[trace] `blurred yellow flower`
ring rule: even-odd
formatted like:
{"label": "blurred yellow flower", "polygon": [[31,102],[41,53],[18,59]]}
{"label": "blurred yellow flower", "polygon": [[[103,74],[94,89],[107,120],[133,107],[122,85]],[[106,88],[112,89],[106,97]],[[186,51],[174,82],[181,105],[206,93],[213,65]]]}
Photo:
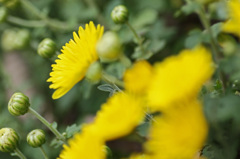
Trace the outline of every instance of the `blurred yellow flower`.
{"label": "blurred yellow flower", "polygon": [[154,74],[149,84],[149,88],[148,97],[149,107],[154,110],[160,110],[175,102],[180,102],[184,100],[188,100],[196,97],[202,86],[206,81],[210,78],[214,71],[214,66],[210,52],[202,46],[198,46],[192,50],[183,50],[179,55],[166,58],[163,62],[157,63],[154,67]]}
{"label": "blurred yellow flower", "polygon": [[60,154],[59,158],[57,159],[77,159],[81,158],[86,159],[105,159],[106,153],[104,149],[104,142],[99,138],[95,135],[91,134],[91,133],[86,131],[80,134],[76,134],[73,139],[70,139],[69,142],[69,146],[65,145],[62,147],[64,148]]}
{"label": "blurred yellow flower", "polygon": [[178,104],[168,108],[163,114],[156,118],[155,117],[155,121],[150,129],[150,140],[146,142],[145,146],[146,152],[149,156],[150,159],[192,159],[199,150],[201,150],[207,136],[208,126],[203,113],[201,104],[198,100],[193,100],[185,103],[178,103]]}
{"label": "blurred yellow flower", "polygon": [[74,31],[73,36],[74,40],[71,39],[64,47],[63,45],[62,53],[58,57],[59,59],[55,60],[56,64],[52,64],[52,71],[50,74],[51,77],[46,82],[53,82],[50,86],[51,89],[56,89],[52,96],[53,99],[57,99],[61,97],[67,93],[74,85],[84,78],[89,66],[98,59],[96,51],[96,43],[102,36],[104,28],[99,25],[96,28],[93,22],[88,23],[90,24],[86,24],[85,29],[79,27],[78,35]]}
{"label": "blurred yellow flower", "polygon": [[124,75],[124,81],[125,89],[130,92],[132,93],[139,94],[145,94],[148,86],[152,76],[153,70],[152,66],[146,61],[137,61],[133,66],[133,67],[127,70]]}
{"label": "blurred yellow flower", "polygon": [[232,33],[240,37],[240,0],[230,0],[227,2],[228,6],[228,10],[230,15],[230,19],[226,22],[223,25],[222,30],[229,33]]}
{"label": "blurred yellow flower", "polygon": [[93,123],[87,127],[85,128],[92,132],[95,132],[97,136],[101,138],[105,141],[111,140],[127,135],[137,127],[143,120],[145,115],[142,104],[140,99],[129,94],[123,92],[119,92],[119,93],[114,94],[106,103],[102,105],[101,109],[97,114]]}

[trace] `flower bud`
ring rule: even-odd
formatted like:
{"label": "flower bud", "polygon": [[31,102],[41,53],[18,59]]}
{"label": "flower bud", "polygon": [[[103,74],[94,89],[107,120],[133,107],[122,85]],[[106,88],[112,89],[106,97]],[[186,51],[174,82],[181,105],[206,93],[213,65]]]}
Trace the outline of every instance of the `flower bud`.
{"label": "flower bud", "polygon": [[53,57],[53,56],[56,52],[56,44],[53,40],[49,38],[44,38],[46,39],[42,40],[38,46],[38,50],[37,51],[40,56],[45,58],[49,58]]}
{"label": "flower bud", "polygon": [[4,7],[0,7],[0,23],[5,22],[6,19],[8,14],[7,11],[8,10]]}
{"label": "flower bud", "polygon": [[20,92],[15,92],[17,93],[14,93],[9,101],[8,105],[8,109],[11,114],[15,116],[18,116],[23,115],[28,112],[30,104],[29,102],[29,98],[27,96]]}
{"label": "flower bud", "polygon": [[15,150],[17,146],[19,138],[19,137],[15,131],[13,129],[9,128],[4,128],[0,129],[0,151],[5,152],[11,152]]}
{"label": "flower bud", "polygon": [[122,52],[122,46],[120,40],[118,36],[115,32],[107,31],[99,41],[97,44],[96,49],[99,56],[102,62],[111,62],[118,59],[120,55]]}
{"label": "flower bud", "polygon": [[100,63],[100,62],[97,61],[97,62],[92,63],[88,69],[87,73],[86,74],[86,78],[91,82],[95,83],[99,82],[100,78],[101,80],[102,71],[102,67]]}
{"label": "flower bud", "polygon": [[2,48],[6,51],[19,50],[23,49],[28,45],[30,37],[30,34],[28,30],[22,29],[6,29],[8,30],[4,30],[4,31],[1,38],[1,42]]}
{"label": "flower bud", "polygon": [[119,5],[117,6],[113,9],[111,13],[111,17],[114,22],[114,23],[118,24],[122,24],[126,22],[128,19],[128,14],[129,16],[128,11],[128,9],[123,5]]}
{"label": "flower bud", "polygon": [[46,141],[45,134],[43,130],[39,129],[36,129],[32,131],[27,135],[27,143],[31,146],[35,148],[38,147],[42,146]]}

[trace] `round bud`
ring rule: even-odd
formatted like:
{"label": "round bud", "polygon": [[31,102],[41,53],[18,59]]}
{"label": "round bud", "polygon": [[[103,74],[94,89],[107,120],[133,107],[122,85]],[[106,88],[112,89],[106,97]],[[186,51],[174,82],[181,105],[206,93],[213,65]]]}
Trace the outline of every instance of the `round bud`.
{"label": "round bud", "polygon": [[104,62],[111,62],[118,59],[120,55],[122,52],[122,46],[120,40],[118,36],[115,32],[107,31],[103,36],[98,42],[96,48],[98,55],[99,56],[101,61]]}
{"label": "round bud", "polygon": [[0,7],[0,23],[5,22],[6,19],[8,14],[7,11],[8,10],[4,7]]}
{"label": "round bud", "polygon": [[101,80],[102,72],[102,67],[100,63],[100,62],[97,61],[97,62],[92,63],[88,69],[87,74],[86,72],[86,77],[90,82],[95,83],[99,82],[100,78]]}
{"label": "round bud", "polygon": [[1,42],[2,48],[6,51],[19,50],[23,49],[28,45],[30,37],[30,32],[28,30],[22,29],[5,29],[3,33],[1,38]]}
{"label": "round bud", "polygon": [[49,58],[53,57],[54,54],[55,56],[56,51],[57,47],[56,49],[56,44],[52,39],[46,38],[43,40],[42,40],[38,46],[38,50],[37,51],[40,56],[45,58]]}
{"label": "round bud", "polygon": [[18,116],[23,115],[28,112],[30,104],[29,102],[29,98],[27,96],[20,92],[16,92],[18,93],[14,93],[9,101],[8,105],[8,109],[11,114],[15,116]]}
{"label": "round bud", "polygon": [[113,9],[111,13],[111,17],[114,22],[114,23],[118,24],[122,24],[126,22],[127,20],[128,22],[128,15],[129,17],[128,9],[123,5],[119,5],[117,6]]}
{"label": "round bud", "polygon": [[0,130],[0,151],[5,152],[13,152],[16,148],[18,143],[19,137],[15,131],[13,129],[9,128],[3,128],[1,129]]}
{"label": "round bud", "polygon": [[31,146],[35,148],[38,147],[42,146],[46,141],[45,134],[43,130],[39,129],[36,129],[32,131],[27,135],[27,143]]}

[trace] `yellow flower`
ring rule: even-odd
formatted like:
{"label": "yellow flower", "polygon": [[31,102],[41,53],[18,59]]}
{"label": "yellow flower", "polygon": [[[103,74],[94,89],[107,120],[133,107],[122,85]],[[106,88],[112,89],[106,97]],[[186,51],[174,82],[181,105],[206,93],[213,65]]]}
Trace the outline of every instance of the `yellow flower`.
{"label": "yellow flower", "polygon": [[70,139],[69,142],[69,146],[65,145],[63,147],[64,149],[61,153],[58,159],[80,159],[78,158],[86,159],[105,159],[106,153],[104,149],[104,142],[95,135],[87,131],[80,134],[76,134],[73,139]]}
{"label": "yellow flower", "polygon": [[210,52],[203,47],[199,46],[192,50],[186,50],[182,51],[179,55],[169,57],[162,62],[158,63],[154,66],[154,75],[149,83],[149,88],[148,97],[149,103],[150,108],[154,109],[159,110],[166,107],[172,103],[190,99],[196,97],[202,86],[206,81],[210,78],[214,71],[213,63]]}
{"label": "yellow flower", "polygon": [[208,128],[202,109],[201,103],[196,100],[192,100],[194,101],[189,101],[185,103],[179,104],[173,106],[168,108],[163,114],[156,118],[154,123],[150,130],[150,139],[145,145],[146,152],[150,157],[148,158],[155,159],[192,159],[195,155],[202,147],[207,136]]}
{"label": "yellow flower", "polygon": [[150,79],[151,80],[153,68],[152,67],[147,61],[138,61],[140,62],[136,62],[132,68],[127,70],[124,75],[124,81],[125,89],[130,92],[132,93],[141,94],[145,94],[146,92],[146,90],[149,84]]}
{"label": "yellow flower", "polygon": [[51,89],[57,89],[53,94],[52,98],[57,99],[61,97],[67,93],[74,85],[84,78],[89,66],[98,59],[96,51],[96,44],[98,40],[102,37],[103,31],[103,27],[99,25],[97,27],[91,22],[85,26],[85,30],[81,27],[79,27],[78,35],[74,31],[73,36],[74,40],[71,39],[64,47],[63,45],[62,53],[58,57],[59,59],[55,60],[56,64],[52,64],[52,71],[50,74],[51,77],[46,82],[53,82],[50,86]]}
{"label": "yellow flower", "polygon": [[103,139],[105,141],[106,141],[118,138],[127,135],[137,127],[142,121],[145,115],[142,105],[141,100],[129,94],[127,94],[123,92],[120,92],[115,94],[106,102],[108,103],[103,104],[100,111],[96,115],[94,123],[85,128],[92,132],[96,132],[96,135]]}
{"label": "yellow flower", "polygon": [[228,9],[230,16],[230,20],[229,20],[223,24],[222,30],[229,33],[232,33],[240,37],[240,1],[238,0],[229,0],[228,5]]}

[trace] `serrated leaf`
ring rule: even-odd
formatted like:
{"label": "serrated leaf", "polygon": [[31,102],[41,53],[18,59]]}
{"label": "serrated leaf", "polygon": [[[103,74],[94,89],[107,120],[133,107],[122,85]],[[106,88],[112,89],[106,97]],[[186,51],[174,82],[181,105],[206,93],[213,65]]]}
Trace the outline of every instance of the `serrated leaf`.
{"label": "serrated leaf", "polygon": [[74,134],[80,131],[80,126],[79,126],[75,124],[72,125],[67,127],[66,130],[66,136],[67,138],[71,138]]}
{"label": "serrated leaf", "polygon": [[64,142],[55,138],[51,141],[50,146],[56,148],[57,148],[61,147],[64,143]]}
{"label": "serrated leaf", "polygon": [[197,11],[197,9],[198,11],[200,7],[199,3],[195,2],[190,2],[188,3],[181,8],[181,11],[187,15],[188,15]]}

